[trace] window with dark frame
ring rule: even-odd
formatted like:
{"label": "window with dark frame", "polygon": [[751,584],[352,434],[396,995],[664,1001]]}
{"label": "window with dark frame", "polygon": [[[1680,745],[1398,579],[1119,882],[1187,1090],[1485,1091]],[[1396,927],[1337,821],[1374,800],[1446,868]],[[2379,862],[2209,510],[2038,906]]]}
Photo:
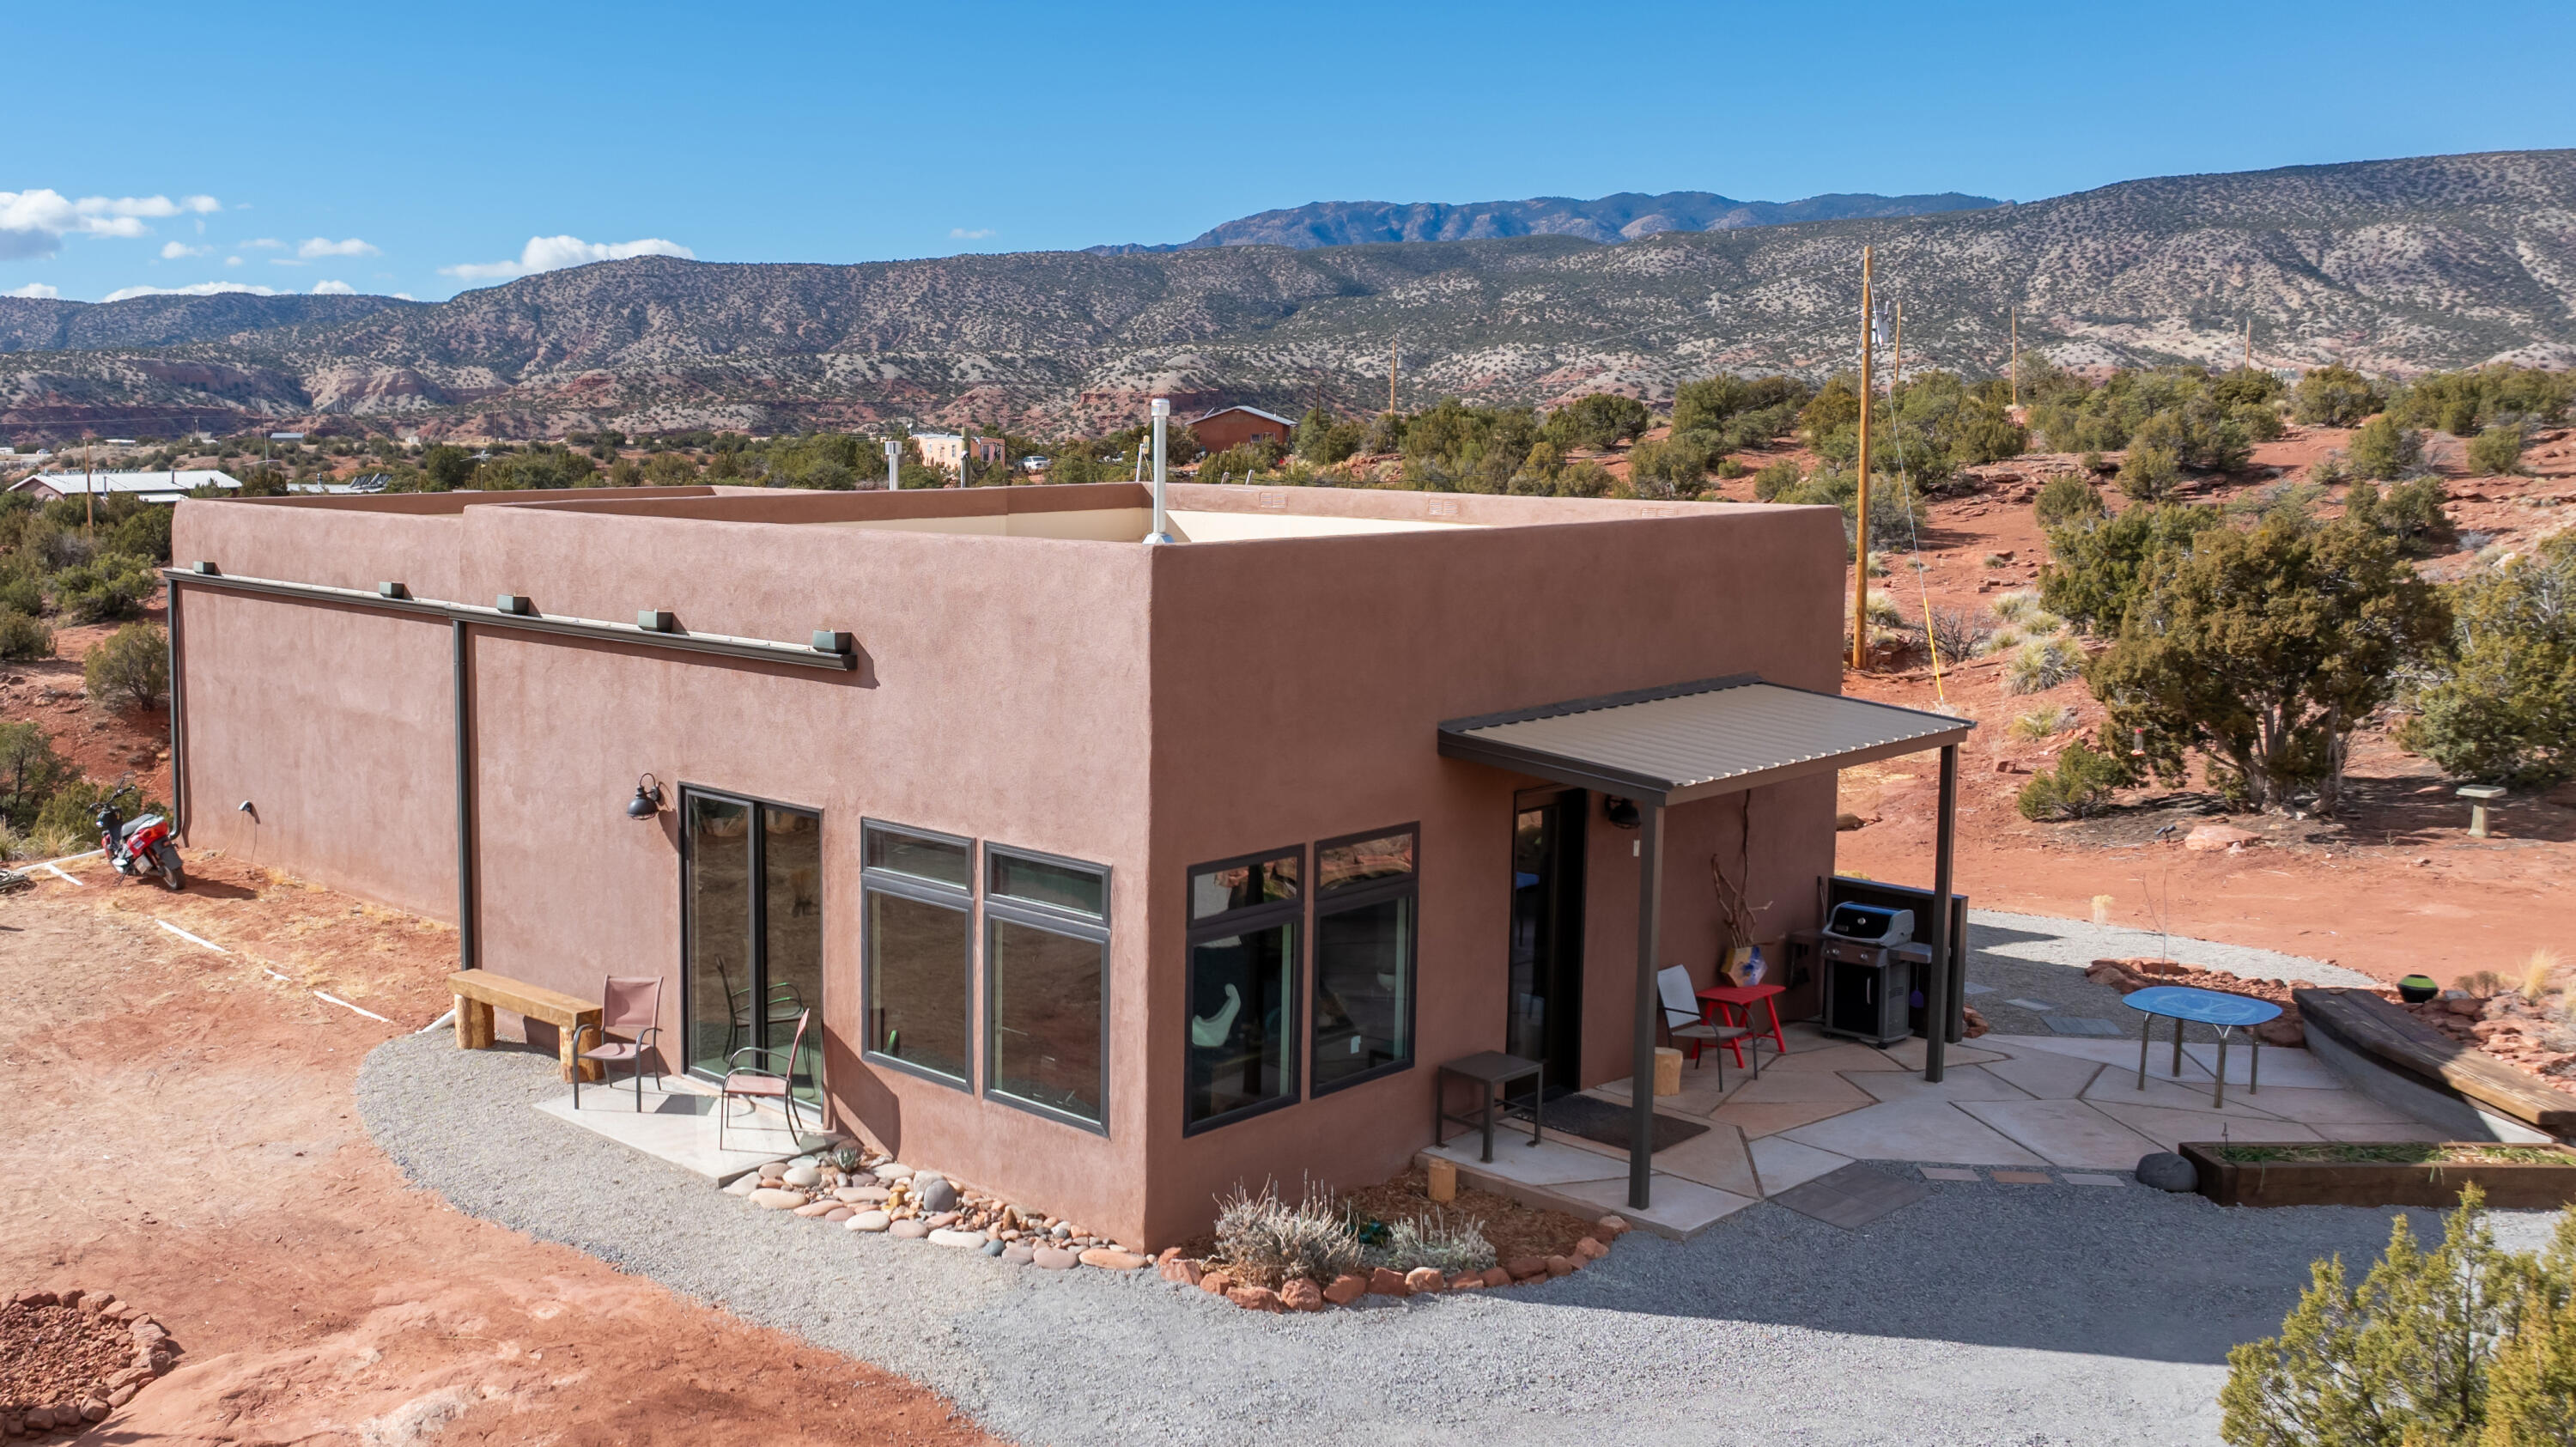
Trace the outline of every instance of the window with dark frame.
{"label": "window with dark frame", "polygon": [[863,821],[863,928],[864,1055],[873,1062],[888,1064],[962,1088],[971,1085],[973,865],[973,841],[872,821]]}
{"label": "window with dark frame", "polygon": [[1317,1095],[1411,1066],[1413,1054],[1416,942],[1418,926],[1418,825],[1408,825],[1324,842],[1316,847],[1314,883],[1312,1090]]}
{"label": "window with dark frame", "polygon": [[1298,977],[1304,852],[1302,846],[1192,868],[1187,876],[1189,901],[1185,1133],[1230,1122],[1297,1099]]}
{"label": "window with dark frame", "polygon": [[1078,1126],[1106,1133],[1109,871],[1106,867],[987,844],[985,889],[986,1095]]}

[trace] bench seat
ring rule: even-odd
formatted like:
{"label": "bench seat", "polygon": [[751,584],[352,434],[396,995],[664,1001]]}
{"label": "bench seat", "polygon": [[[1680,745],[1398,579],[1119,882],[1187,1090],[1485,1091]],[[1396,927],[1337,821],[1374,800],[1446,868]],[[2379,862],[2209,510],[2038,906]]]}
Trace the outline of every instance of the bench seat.
{"label": "bench seat", "polygon": [[2467,1099],[2491,1112],[2563,1139],[2576,1128],[2576,1096],[2544,1085],[2470,1045],[2450,1039],[2377,993],[2363,989],[2313,988],[2294,991],[2303,1029],[2323,1032],[2335,1042],[2433,1090]]}
{"label": "bench seat", "polygon": [[574,1080],[576,1070],[585,1082],[601,1078],[599,1062],[577,1060],[576,1047],[582,1025],[588,1025],[595,1036],[602,1015],[602,1004],[480,969],[456,971],[450,975],[450,989],[455,1002],[455,1035],[459,1049],[489,1048],[494,1038],[493,1008],[499,1007],[557,1027],[560,1051],[565,1081]]}

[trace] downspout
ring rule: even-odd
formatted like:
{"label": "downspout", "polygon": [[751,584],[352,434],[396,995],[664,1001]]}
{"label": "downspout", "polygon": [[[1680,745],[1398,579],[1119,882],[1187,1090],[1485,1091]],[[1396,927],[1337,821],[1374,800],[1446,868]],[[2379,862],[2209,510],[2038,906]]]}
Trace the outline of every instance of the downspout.
{"label": "downspout", "polygon": [[1640,863],[1638,950],[1632,1082],[1633,1119],[1628,1206],[1641,1212],[1649,1207],[1653,1148],[1655,1051],[1655,1014],[1661,1007],[1657,975],[1660,938],[1660,879],[1663,861],[1662,803],[1656,802],[1642,808],[1637,845]]}
{"label": "downspout", "polygon": [[167,631],[171,768],[171,821],[173,832],[185,840],[187,815],[185,780],[184,683],[182,665],[182,622],[181,589],[175,581],[168,585],[167,609],[168,625]]}
{"label": "downspout", "polygon": [[1949,996],[1951,921],[1958,752],[1957,744],[1948,744],[1940,749],[1936,851],[1931,912],[1930,964],[1925,987],[1925,1081],[1936,1084],[1944,1079],[1946,1046],[1952,1007]]}
{"label": "downspout", "polygon": [[462,618],[452,622],[455,799],[457,836],[459,969],[480,968],[476,926],[477,896],[473,839],[472,709],[470,687],[470,627]]}

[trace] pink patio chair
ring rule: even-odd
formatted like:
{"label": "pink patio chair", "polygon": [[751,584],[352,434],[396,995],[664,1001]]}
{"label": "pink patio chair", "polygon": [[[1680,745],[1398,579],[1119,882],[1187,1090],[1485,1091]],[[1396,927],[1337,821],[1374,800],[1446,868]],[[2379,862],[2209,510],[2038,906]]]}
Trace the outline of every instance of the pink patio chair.
{"label": "pink patio chair", "polygon": [[[719,1151],[726,1149],[724,1129],[731,1099],[742,1098],[750,1102],[755,1113],[762,1100],[777,1102],[787,1119],[791,1140],[799,1139],[796,1112],[799,1102],[792,1088],[792,1078],[814,1012],[809,1008],[797,1014],[792,1043],[786,1048],[747,1046],[732,1053],[721,1087],[719,1106]],[[747,1067],[734,1063],[746,1055],[758,1057],[767,1064]]]}
{"label": "pink patio chair", "polygon": [[[575,1027],[576,1060],[601,1062],[604,1077],[613,1062],[628,1061],[634,1084],[637,1108],[641,1112],[641,1077],[647,1056],[654,1055],[658,1034],[659,977],[639,978],[610,977],[605,980],[600,1024],[594,1027],[585,1022]],[[600,1043],[587,1050],[580,1049],[584,1030],[599,1034]],[[581,1069],[574,1069],[574,1107],[579,1109]],[[623,1041],[607,1039],[608,1030],[624,1032],[633,1038]],[[656,1055],[657,1089],[662,1078]]]}

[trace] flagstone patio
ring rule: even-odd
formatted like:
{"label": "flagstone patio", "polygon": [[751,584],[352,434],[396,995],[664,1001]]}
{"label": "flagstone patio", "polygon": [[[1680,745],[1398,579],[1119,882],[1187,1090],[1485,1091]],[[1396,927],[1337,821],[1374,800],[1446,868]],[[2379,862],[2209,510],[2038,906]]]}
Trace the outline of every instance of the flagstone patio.
{"label": "flagstone patio", "polygon": [[[1787,1054],[1763,1053],[1761,1076],[1710,1062],[1684,1067],[1681,1092],[1655,1102],[1659,1113],[1704,1123],[1709,1130],[1655,1153],[1650,1209],[1629,1209],[1627,1149],[1544,1128],[1539,1144],[1498,1131],[1493,1163],[1479,1162],[1480,1140],[1465,1134],[1425,1153],[1455,1162],[1472,1183],[1563,1209],[1616,1212],[1655,1234],[1685,1239],[1756,1201],[1779,1196],[1860,1160],[1910,1162],[2008,1184],[2025,1177],[2076,1184],[2120,1184],[2141,1157],[2186,1141],[2426,1141],[2444,1138],[2439,1130],[2361,1093],[2303,1049],[2271,1047],[2262,1052],[2260,1089],[2251,1090],[2253,1062],[2242,1045],[2229,1052],[2225,1100],[2213,1102],[2215,1046],[2187,1045],[2177,1075],[2170,1043],[2151,1043],[2143,1086],[2136,1040],[1994,1033],[1949,1049],[1943,1081],[1922,1080],[1923,1041],[1910,1039],[1886,1050],[1825,1038],[1810,1024],[1791,1024]],[[1631,1087],[1621,1079],[1586,1093],[1625,1104]]]}

